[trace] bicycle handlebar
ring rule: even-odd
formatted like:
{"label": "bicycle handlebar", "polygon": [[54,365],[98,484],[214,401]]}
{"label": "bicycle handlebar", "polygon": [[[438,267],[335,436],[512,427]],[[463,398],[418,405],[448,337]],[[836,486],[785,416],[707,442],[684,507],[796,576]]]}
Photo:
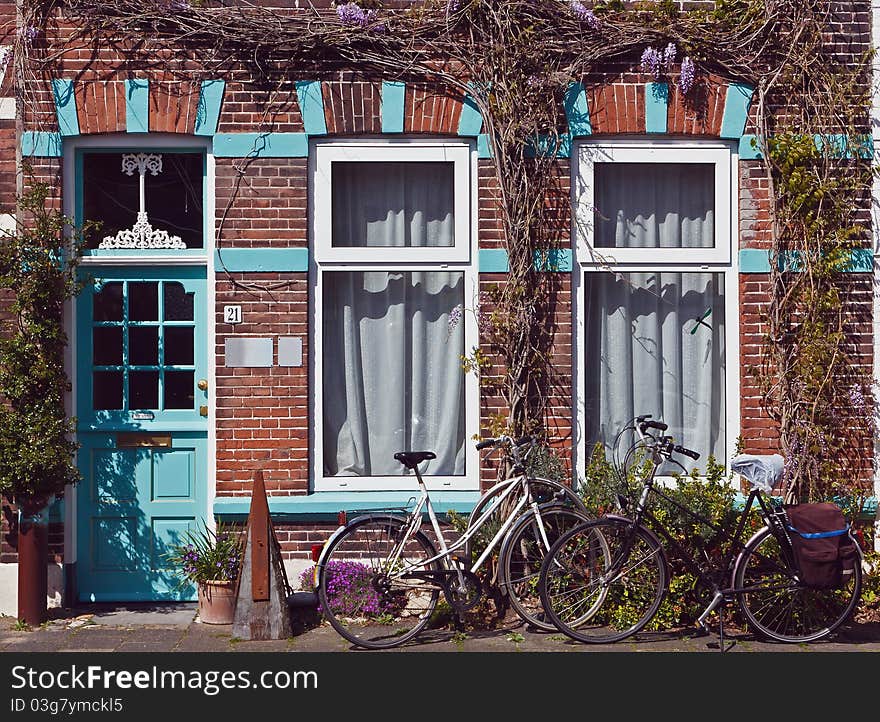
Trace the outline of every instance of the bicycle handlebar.
{"label": "bicycle handlebar", "polygon": [[497,438],[490,438],[484,439],[476,444],[476,450],[482,450],[490,447],[502,445],[506,443],[511,443],[513,446],[518,447],[534,442],[535,438],[530,435],[524,436],[517,439],[504,435]]}
{"label": "bicycle handlebar", "polygon": [[677,444],[673,444],[673,440],[671,436],[664,436],[659,439],[646,433],[648,429],[656,429],[660,431],[667,431],[668,425],[662,422],[650,420],[652,415],[642,415],[635,418],[637,425],[637,430],[642,441],[646,441],[646,436],[651,439],[655,447],[659,444],[659,450],[661,453],[665,452],[668,458],[673,452],[687,456],[694,460],[700,459],[700,453]]}

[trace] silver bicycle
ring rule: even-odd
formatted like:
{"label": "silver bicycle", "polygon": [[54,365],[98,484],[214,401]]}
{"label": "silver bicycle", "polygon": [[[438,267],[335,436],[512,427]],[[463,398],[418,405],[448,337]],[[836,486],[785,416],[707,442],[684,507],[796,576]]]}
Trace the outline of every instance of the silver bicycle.
{"label": "silver bicycle", "polygon": [[415,474],[420,493],[409,512],[376,512],[360,514],[336,531],[326,543],[316,566],[315,575],[321,611],[338,633],[352,643],[370,649],[390,648],[412,640],[429,624],[442,594],[452,611],[460,615],[477,605],[485,593],[479,572],[498,549],[495,581],[524,621],[546,631],[554,628],[545,620],[538,590],[538,578],[544,554],[563,532],[590,518],[576,491],[554,480],[530,477],[525,471],[523,448],[535,444],[531,437],[516,440],[506,436],[480,441],[478,449],[503,448],[510,454],[513,475],[497,483],[479,499],[464,531],[454,541],[447,540],[418,466],[436,456],[430,451],[404,451],[394,457]]}

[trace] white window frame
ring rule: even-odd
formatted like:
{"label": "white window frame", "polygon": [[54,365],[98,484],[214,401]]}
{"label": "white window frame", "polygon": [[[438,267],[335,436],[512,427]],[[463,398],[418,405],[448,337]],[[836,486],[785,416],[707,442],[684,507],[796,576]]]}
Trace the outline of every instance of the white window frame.
{"label": "white window frame", "polygon": [[[391,139],[341,139],[313,141],[309,156],[310,242],[312,250],[310,268],[310,303],[314,311],[311,333],[310,374],[312,430],[312,478],[314,491],[412,491],[416,489],[415,476],[325,476],[323,460],[323,375],[320,364],[323,357],[323,300],[324,274],[336,271],[383,271],[400,272],[423,271],[462,272],[464,277],[464,309],[460,322],[464,327],[464,353],[479,345],[476,317],[466,309],[474,307],[478,294],[478,272],[473,242],[477,235],[477,152],[474,142],[462,139],[450,140],[395,138]],[[337,160],[393,162],[419,161],[454,162],[455,245],[451,247],[389,248],[332,248],[332,162]],[[479,490],[479,455],[472,440],[479,432],[479,385],[475,375],[468,372],[465,376],[465,473],[460,476],[424,476],[428,489],[454,491]]]}
{"label": "white window frame", "polygon": [[[315,160],[314,181],[315,254],[324,262],[348,262],[352,261],[406,263],[444,262],[467,263],[471,255],[470,240],[471,236],[470,219],[471,194],[469,185],[461,180],[469,176],[472,150],[467,143],[445,143],[429,142],[423,143],[386,141],[384,145],[354,143],[317,144],[313,155]],[[454,169],[454,242],[452,246],[429,247],[333,247],[332,242],[332,176],[334,162],[390,162],[452,162]]]}
{"label": "white window frame", "polygon": [[[665,140],[635,140],[584,142],[578,144],[573,189],[574,199],[580,199],[575,208],[575,233],[578,256],[581,262],[603,265],[618,263],[729,263],[731,259],[731,240],[735,235],[731,226],[720,221],[729,217],[735,204],[731,191],[736,185],[732,178],[732,153],[729,144],[715,141],[700,142]],[[714,168],[715,194],[714,203],[714,248],[596,248],[594,237],[594,168],[596,163],[712,164]]]}
{"label": "white window frame", "polygon": [[[725,302],[725,458],[715,460],[727,466],[735,453],[740,431],[740,400],[739,279],[732,239],[738,238],[737,188],[738,156],[735,145],[717,141],[635,140],[602,139],[577,142],[572,155],[572,174],[573,234],[577,262],[573,264],[572,279],[574,374],[573,384],[575,423],[574,467],[583,479],[592,449],[582,431],[585,427],[585,356],[590,345],[586,335],[586,310],[583,296],[586,274],[606,272],[646,272],[717,273],[723,275]],[[599,249],[614,254],[615,258],[598,257],[582,231],[592,229],[593,188],[593,164],[598,157],[604,162],[632,162],[716,163],[715,248],[706,253],[698,249],[645,249]],[[702,454],[698,463],[703,469],[708,453],[705,449],[694,449]],[[718,187],[725,189],[726,197],[718,198]],[[634,251],[621,259],[620,250]],[[718,176],[719,170],[726,174],[722,183]],[[587,215],[590,223],[582,223]]]}

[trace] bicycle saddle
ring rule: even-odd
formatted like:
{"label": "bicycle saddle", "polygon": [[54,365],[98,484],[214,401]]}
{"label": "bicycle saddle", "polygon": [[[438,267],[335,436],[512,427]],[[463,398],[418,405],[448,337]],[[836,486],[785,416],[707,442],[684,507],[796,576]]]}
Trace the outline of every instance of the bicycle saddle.
{"label": "bicycle saddle", "polygon": [[423,461],[436,458],[436,454],[434,452],[426,451],[403,451],[394,454],[394,458],[408,468],[413,469],[420,463]]}
{"label": "bicycle saddle", "polygon": [[732,459],[730,466],[731,470],[741,475],[754,486],[766,493],[771,493],[774,487],[782,478],[784,467],[784,459],[780,454],[763,455],[740,454]]}

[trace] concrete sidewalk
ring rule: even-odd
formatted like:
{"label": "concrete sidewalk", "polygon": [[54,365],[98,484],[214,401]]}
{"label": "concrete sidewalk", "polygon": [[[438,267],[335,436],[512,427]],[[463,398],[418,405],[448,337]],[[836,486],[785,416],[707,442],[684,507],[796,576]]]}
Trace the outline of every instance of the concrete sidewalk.
{"label": "concrete sidewalk", "polygon": [[[296,631],[288,640],[246,641],[233,637],[231,625],[209,625],[198,622],[196,603],[188,604],[90,605],[74,609],[51,609],[51,619],[34,630],[21,629],[13,617],[0,617],[0,652],[261,652],[362,652],[342,638],[325,622]],[[613,645],[583,645],[557,633],[545,633],[526,628],[516,617],[508,617],[500,628],[462,633],[449,630],[429,630],[413,643],[388,651],[413,652],[697,652],[718,651],[718,635],[696,636],[691,629],[657,633],[645,633]],[[826,642],[799,645],[770,643],[758,640],[749,633],[732,630],[725,640],[734,642],[730,652],[880,652],[880,623],[851,623]]]}

